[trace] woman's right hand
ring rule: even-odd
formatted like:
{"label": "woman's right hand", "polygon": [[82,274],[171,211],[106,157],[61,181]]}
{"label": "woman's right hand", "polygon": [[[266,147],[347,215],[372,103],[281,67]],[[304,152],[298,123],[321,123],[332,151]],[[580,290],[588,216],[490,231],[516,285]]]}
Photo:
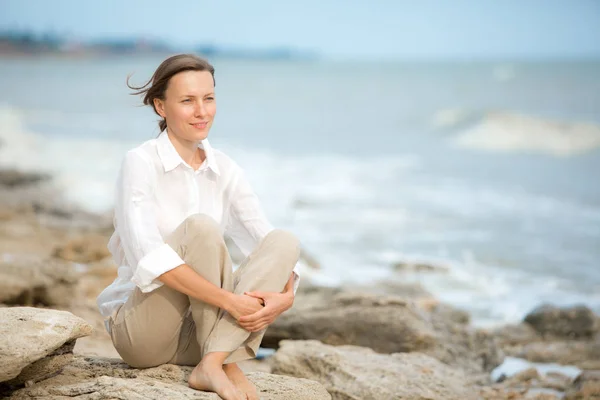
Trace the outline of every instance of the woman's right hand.
{"label": "woman's right hand", "polygon": [[246,295],[242,295],[232,294],[226,311],[231,315],[238,321],[242,316],[250,315],[258,311],[264,307],[263,302],[259,299],[251,297]]}

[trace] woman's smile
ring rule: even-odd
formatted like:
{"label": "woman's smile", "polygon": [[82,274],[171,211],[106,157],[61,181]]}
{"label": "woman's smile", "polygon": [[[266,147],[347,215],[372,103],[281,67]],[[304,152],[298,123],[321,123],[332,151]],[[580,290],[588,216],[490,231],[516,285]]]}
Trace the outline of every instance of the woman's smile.
{"label": "woman's smile", "polygon": [[193,123],[191,124],[194,128],[199,129],[205,129],[207,126],[208,122],[206,120],[205,122]]}

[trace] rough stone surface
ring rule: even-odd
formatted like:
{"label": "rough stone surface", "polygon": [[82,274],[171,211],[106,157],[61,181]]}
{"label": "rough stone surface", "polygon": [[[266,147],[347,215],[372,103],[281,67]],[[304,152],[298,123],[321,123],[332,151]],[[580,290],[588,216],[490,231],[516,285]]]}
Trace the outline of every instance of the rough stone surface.
{"label": "rough stone surface", "polygon": [[9,386],[18,386],[24,384],[31,384],[49,377],[55,374],[59,371],[66,365],[70,363],[73,358],[73,349],[76,341],[70,341],[65,344],[55,351],[25,367],[16,378],[6,381],[5,384]]}
{"label": "rough stone surface", "polygon": [[14,259],[7,257],[0,260],[0,303],[11,305],[22,305],[65,306],[69,304],[72,298],[79,275],[74,265],[57,260],[47,259],[32,255],[27,257],[21,256]]}
{"label": "rough stone surface", "polygon": [[380,400],[393,399],[424,399],[465,400],[473,398],[473,389],[462,372],[452,368],[427,355],[416,353],[379,354],[370,349],[354,346],[329,346],[317,341],[283,341],[273,360],[273,372],[288,375],[315,380],[323,384],[335,400],[376,399]]}
{"label": "rough stone surface", "polygon": [[0,354],[0,383],[17,377],[25,367],[49,355],[67,343],[79,338],[90,334],[92,330],[91,326],[82,319],[68,312],[62,311],[22,307],[0,308]]}
{"label": "rough stone surface", "polygon": [[380,353],[394,353],[418,351],[432,356],[451,365],[460,367],[483,382],[487,379],[487,373],[502,362],[503,354],[498,347],[494,335],[486,331],[472,329],[467,325],[468,317],[461,311],[432,300],[426,301],[422,298],[416,301],[397,296],[384,296],[367,293],[345,292],[338,289],[313,289],[309,294],[303,294],[299,305],[281,316],[268,328],[262,346],[276,348],[280,340],[318,340],[329,345],[351,345],[368,347]]}
{"label": "rough stone surface", "polygon": [[597,331],[597,317],[588,307],[582,306],[577,306],[560,308],[550,305],[542,305],[534,310],[525,317],[524,322],[528,323],[538,332],[544,336],[551,336],[565,338],[588,338],[593,336]]}
{"label": "rough stone surface", "polygon": [[[68,398],[83,399],[154,399],[158,400],[175,399],[219,400],[216,394],[194,390],[188,387],[187,380],[192,368],[166,364],[158,367],[141,370],[130,368],[119,359],[75,357],[72,362],[57,375],[32,386],[4,393],[7,399],[14,400],[44,399],[55,400]],[[257,372],[248,374],[248,378],[257,386],[261,400],[302,400],[306,399],[323,400],[331,398],[323,386],[317,382],[309,380]]]}
{"label": "rough stone surface", "polygon": [[574,382],[572,387],[567,392],[565,396],[565,400],[600,400],[600,370],[591,370],[589,371],[584,371]]}
{"label": "rough stone surface", "polygon": [[596,333],[592,338],[571,339],[559,338],[555,336],[543,336],[527,323],[516,325],[508,325],[493,331],[499,345],[506,355],[525,359],[533,362],[556,363],[564,365],[573,365],[583,369],[600,369],[600,333]]}
{"label": "rough stone surface", "polygon": [[424,318],[402,298],[389,296],[384,297],[364,294],[353,295],[344,293],[340,293],[332,296],[328,302],[320,302],[307,309],[299,308],[293,309],[279,317],[274,324],[269,327],[263,341],[264,347],[276,347],[280,340],[289,339],[315,339],[331,345],[342,345],[349,344],[371,348],[378,352],[384,353],[416,351],[432,347],[436,340],[436,335]]}
{"label": "rough stone surface", "polygon": [[509,355],[525,359],[532,362],[555,363],[566,365],[573,365],[583,369],[600,369],[600,336],[594,340],[550,341],[542,341],[529,343],[524,345],[504,350]]}
{"label": "rough stone surface", "polygon": [[69,241],[63,245],[57,247],[54,252],[55,257],[70,261],[81,263],[90,263],[102,260],[111,255],[107,248],[107,238],[104,236],[96,234],[88,234]]}
{"label": "rough stone surface", "polygon": [[5,187],[12,188],[23,186],[27,186],[49,180],[51,179],[51,175],[32,172],[25,172],[12,169],[6,170],[0,170],[0,185]]}

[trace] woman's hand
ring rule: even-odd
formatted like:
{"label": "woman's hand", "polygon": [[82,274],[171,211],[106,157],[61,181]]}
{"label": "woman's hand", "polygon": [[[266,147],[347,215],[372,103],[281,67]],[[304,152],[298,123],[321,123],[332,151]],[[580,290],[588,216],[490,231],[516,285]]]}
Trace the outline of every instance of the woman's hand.
{"label": "woman's hand", "polygon": [[239,295],[233,294],[226,309],[226,311],[238,321],[244,316],[252,315],[264,308],[264,303],[260,299],[254,298],[250,296],[244,295]]}
{"label": "woman's hand", "polygon": [[246,292],[244,294],[253,298],[262,300],[264,303],[264,307],[253,314],[244,316],[238,319],[238,324],[248,331],[253,332],[257,332],[265,328],[269,325],[274,322],[279,315],[289,309],[293,305],[294,297],[292,293],[262,292]]}

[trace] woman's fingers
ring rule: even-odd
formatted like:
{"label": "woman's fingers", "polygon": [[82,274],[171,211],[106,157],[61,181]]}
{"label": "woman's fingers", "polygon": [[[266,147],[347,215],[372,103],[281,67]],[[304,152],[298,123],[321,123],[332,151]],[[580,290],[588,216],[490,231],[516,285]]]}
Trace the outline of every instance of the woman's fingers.
{"label": "woman's fingers", "polygon": [[240,323],[241,326],[248,331],[252,332],[256,332],[261,330],[265,328],[273,322],[274,321],[270,318],[261,318],[261,319],[255,322],[251,323]]}
{"label": "woman's fingers", "polygon": [[258,311],[252,314],[240,317],[239,320],[240,323],[252,323],[257,321],[262,318],[266,315],[269,314],[269,311],[265,306]]}

